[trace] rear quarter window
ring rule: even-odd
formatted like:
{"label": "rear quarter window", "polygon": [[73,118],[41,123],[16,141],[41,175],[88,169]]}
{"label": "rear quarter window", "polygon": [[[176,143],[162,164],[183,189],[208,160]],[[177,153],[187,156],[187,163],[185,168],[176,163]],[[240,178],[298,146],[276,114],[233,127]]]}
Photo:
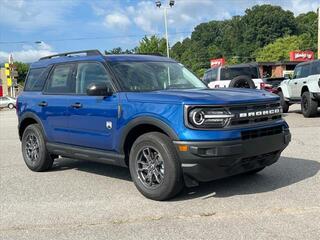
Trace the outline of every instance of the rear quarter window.
{"label": "rear quarter window", "polygon": [[24,90],[27,91],[40,91],[42,90],[45,83],[46,77],[44,73],[46,69],[47,68],[38,68],[34,69],[30,69],[28,75],[27,74],[26,84]]}
{"label": "rear quarter window", "polygon": [[254,67],[229,67],[231,68],[226,67],[221,69],[221,73],[220,80],[231,80],[236,77],[241,76],[243,75],[248,76],[254,79],[260,78],[260,76],[258,68]]}

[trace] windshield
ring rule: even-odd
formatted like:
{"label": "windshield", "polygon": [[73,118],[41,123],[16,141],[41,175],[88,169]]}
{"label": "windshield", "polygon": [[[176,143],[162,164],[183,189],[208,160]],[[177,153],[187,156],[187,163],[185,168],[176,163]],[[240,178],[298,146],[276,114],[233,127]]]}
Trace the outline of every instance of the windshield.
{"label": "windshield", "polygon": [[237,67],[233,67],[231,68],[223,68],[221,69],[221,73],[220,80],[230,80],[236,77],[243,75],[249,76],[254,79],[259,78],[259,73],[257,68],[253,67],[243,67],[235,68]]}
{"label": "windshield", "polygon": [[156,90],[177,89],[186,89],[203,88],[207,88],[201,81],[182,65],[178,63],[168,62],[133,62],[112,62],[110,63],[113,69],[119,77],[122,85],[126,91],[152,91]]}

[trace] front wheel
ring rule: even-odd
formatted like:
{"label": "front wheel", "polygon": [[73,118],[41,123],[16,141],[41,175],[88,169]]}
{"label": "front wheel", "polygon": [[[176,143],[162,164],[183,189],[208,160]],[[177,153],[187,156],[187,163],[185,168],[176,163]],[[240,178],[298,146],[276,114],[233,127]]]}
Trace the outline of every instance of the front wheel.
{"label": "front wheel", "polygon": [[13,109],[14,108],[14,104],[10,103],[9,105],[8,103],[8,107],[9,109]]}
{"label": "front wheel", "polygon": [[289,104],[285,99],[282,91],[280,91],[279,90],[278,95],[280,98],[280,102],[282,109],[283,113],[287,113],[289,109]]}
{"label": "front wheel", "polygon": [[317,115],[317,109],[318,105],[317,101],[313,100],[311,97],[311,93],[307,92],[305,92],[302,94],[301,103],[301,110],[304,116],[305,117],[310,118],[308,117],[313,117]]}
{"label": "front wheel", "polygon": [[27,166],[30,170],[38,172],[43,171],[50,169],[53,165],[54,157],[50,155],[46,148],[45,141],[41,128],[38,124],[32,124],[27,127],[23,133],[22,140],[22,152],[24,160]]}
{"label": "front wheel", "polygon": [[139,137],[134,143],[130,152],[129,166],[132,179],[138,190],[146,197],[155,200],[165,200],[171,198],[180,192],[183,187],[182,171],[176,151],[171,140],[164,134],[157,132],[150,132],[152,133],[147,133]]}

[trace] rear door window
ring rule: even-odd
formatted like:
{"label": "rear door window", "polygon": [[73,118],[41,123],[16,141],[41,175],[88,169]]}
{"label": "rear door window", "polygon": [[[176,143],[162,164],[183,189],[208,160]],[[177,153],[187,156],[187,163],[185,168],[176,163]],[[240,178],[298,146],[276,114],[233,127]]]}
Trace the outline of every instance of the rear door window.
{"label": "rear door window", "polygon": [[46,93],[53,93],[57,94],[61,93],[62,94],[71,93],[75,93],[75,88],[72,79],[72,75],[74,68],[74,64],[62,64],[60,65],[56,65],[52,71],[47,84],[46,87]]}
{"label": "rear door window", "polygon": [[46,78],[47,77],[43,74],[46,68],[37,68],[35,69],[30,69],[26,80],[26,84],[24,90],[27,91],[40,91],[42,90],[45,83]]}
{"label": "rear door window", "polygon": [[310,64],[305,64],[307,65],[303,65],[301,71],[301,78],[304,78],[309,76],[310,74]]}

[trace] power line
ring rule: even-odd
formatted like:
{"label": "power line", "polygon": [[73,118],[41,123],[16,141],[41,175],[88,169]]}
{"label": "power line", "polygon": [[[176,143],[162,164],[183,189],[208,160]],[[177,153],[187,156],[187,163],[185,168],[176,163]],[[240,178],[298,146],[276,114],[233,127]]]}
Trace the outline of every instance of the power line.
{"label": "power line", "polygon": [[[85,37],[71,38],[51,39],[44,39],[40,41],[51,43],[50,42],[72,41],[76,41],[91,40],[100,40],[109,39],[128,38],[132,38],[139,37],[141,38],[145,36],[154,36],[152,35],[160,36],[160,33],[156,33],[154,34],[147,34],[131,35],[127,35],[109,36]],[[15,41],[0,41],[0,44],[4,44],[2,45],[9,44],[23,44],[39,42],[39,39],[35,40],[31,40]],[[169,35],[189,34],[193,32],[189,31],[182,31],[184,32],[180,32],[170,33]]]}

